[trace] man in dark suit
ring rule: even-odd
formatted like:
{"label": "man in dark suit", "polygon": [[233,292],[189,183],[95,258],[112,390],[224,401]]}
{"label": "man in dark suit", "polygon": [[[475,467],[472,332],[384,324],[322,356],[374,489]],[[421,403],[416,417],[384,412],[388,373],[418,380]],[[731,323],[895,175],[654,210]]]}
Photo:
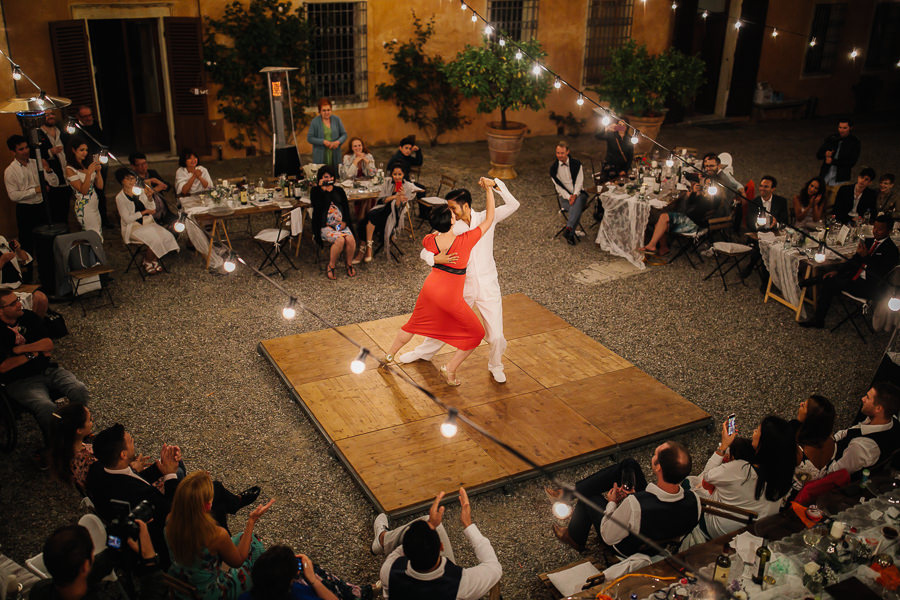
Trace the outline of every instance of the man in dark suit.
{"label": "man in dark suit", "polygon": [[[789,221],[788,203],[787,199],[774,193],[777,186],[777,181],[775,177],[770,175],[765,175],[760,179],[759,188],[760,195],[751,201],[748,207],[747,218],[747,228],[752,232],[766,231],[787,225]],[[761,254],[757,242],[753,242],[754,248],[748,263],[741,271],[740,276],[744,279],[749,276],[761,259]],[[768,282],[768,271],[763,267],[760,273],[762,291]]]}
{"label": "man in dark suit", "polygon": [[820,175],[829,187],[836,186],[850,181],[852,168],[858,160],[861,149],[861,144],[859,139],[851,133],[853,123],[848,119],[841,119],[838,123],[838,133],[827,136],[816,153],[817,158],[823,161],[820,170]]}
{"label": "man in dark suit", "polygon": [[[121,424],[116,424],[96,434],[92,447],[97,461],[90,467],[86,483],[86,490],[98,513],[107,522],[119,514],[113,500],[127,502],[132,510],[145,499],[153,505],[153,519],[149,524],[151,536],[157,549],[165,549],[164,527],[179,481],[185,474],[179,446],[164,444],[159,459],[139,472],[131,467],[138,461],[132,436]],[[227,530],[227,516],[255,501],[260,491],[258,487],[252,487],[238,495],[231,493],[217,480],[214,484],[214,498],[210,514]],[[162,492],[153,484],[161,478],[163,482]]]}
{"label": "man in dark suit", "polygon": [[802,287],[819,284],[816,312],[813,318],[800,323],[802,327],[820,328],[824,326],[825,316],[834,296],[845,290],[854,296],[869,299],[876,298],[884,288],[885,277],[897,264],[900,257],[900,252],[889,236],[893,226],[893,218],[887,215],[880,215],[875,220],[873,228],[873,238],[860,242],[856,254],[837,269],[819,277],[810,278],[800,283]]}
{"label": "man in dark suit", "polygon": [[854,217],[863,217],[869,212],[875,215],[877,192],[868,187],[875,178],[875,171],[867,167],[861,170],[858,176],[856,184],[847,184],[838,189],[833,209],[833,213],[837,221],[846,224],[850,223]]}

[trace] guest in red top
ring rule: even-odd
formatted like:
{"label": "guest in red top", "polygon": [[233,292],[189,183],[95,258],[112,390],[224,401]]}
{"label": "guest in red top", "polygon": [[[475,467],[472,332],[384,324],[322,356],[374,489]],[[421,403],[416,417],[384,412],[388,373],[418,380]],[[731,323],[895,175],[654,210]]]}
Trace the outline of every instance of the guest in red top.
{"label": "guest in red top", "polygon": [[390,233],[386,229],[393,215],[392,229],[399,224],[404,205],[410,200],[415,198],[416,188],[413,184],[405,180],[406,173],[400,165],[395,165],[391,170],[391,178],[385,182],[376,205],[365,213],[365,217],[359,221],[357,239],[365,240],[365,244],[360,243],[358,255],[353,259],[353,264],[372,261],[373,255],[373,237],[376,230],[380,230],[387,233],[383,244],[388,245]]}
{"label": "guest in red top", "polygon": [[436,231],[423,238],[423,247],[436,254],[435,265],[423,284],[411,317],[398,333],[386,358],[388,364],[393,364],[396,353],[417,334],[440,340],[457,348],[456,352],[448,363],[441,368],[441,374],[449,385],[457,387],[461,383],[456,377],[456,372],[461,363],[470,355],[484,337],[484,329],[471,307],[462,299],[465,280],[465,270],[471,250],[493,223],[494,215],[493,179],[481,178],[478,184],[486,190],[487,203],[485,220],[476,228],[459,235],[454,234],[452,226],[455,220],[449,208],[442,206],[431,211],[429,221]]}

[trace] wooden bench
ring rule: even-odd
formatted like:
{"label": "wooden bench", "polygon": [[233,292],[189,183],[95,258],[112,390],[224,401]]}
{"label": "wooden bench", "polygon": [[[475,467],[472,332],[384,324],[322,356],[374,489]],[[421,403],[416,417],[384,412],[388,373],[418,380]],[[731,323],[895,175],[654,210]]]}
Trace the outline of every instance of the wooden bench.
{"label": "wooden bench", "polygon": [[754,120],[764,120],[768,111],[773,110],[790,110],[793,119],[806,118],[811,117],[812,98],[802,98],[794,99],[786,98],[780,101],[776,101],[757,103],[753,102],[753,112]]}

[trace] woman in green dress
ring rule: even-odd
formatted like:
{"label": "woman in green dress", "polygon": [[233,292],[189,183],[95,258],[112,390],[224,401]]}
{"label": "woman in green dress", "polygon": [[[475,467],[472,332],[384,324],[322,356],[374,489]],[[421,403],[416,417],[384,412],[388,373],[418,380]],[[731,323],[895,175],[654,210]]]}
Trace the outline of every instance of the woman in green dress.
{"label": "woman in green dress", "polygon": [[312,163],[317,164],[329,164],[337,167],[341,162],[341,153],[340,148],[347,138],[347,134],[341,121],[332,111],[332,105],[329,99],[321,98],[318,102],[319,115],[312,119],[307,136],[307,140],[312,146]]}

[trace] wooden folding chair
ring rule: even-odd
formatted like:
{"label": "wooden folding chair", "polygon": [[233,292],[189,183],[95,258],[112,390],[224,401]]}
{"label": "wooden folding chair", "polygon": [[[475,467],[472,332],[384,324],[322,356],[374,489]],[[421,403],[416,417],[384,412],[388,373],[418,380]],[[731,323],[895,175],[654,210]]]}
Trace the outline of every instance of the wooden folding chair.
{"label": "wooden folding chair", "polygon": [[705,498],[700,499],[703,514],[708,514],[738,522],[745,526],[750,526],[758,517],[758,513],[750,510]]}
{"label": "wooden folding chair", "polygon": [[[457,188],[457,180],[443,173],[440,175],[439,186],[434,197],[417,197],[417,203],[420,207],[417,228],[426,222],[431,209],[446,203],[441,194],[446,185],[447,190],[452,190]],[[431,199],[431,198],[440,199],[441,203]]]}
{"label": "wooden folding chair", "polygon": [[[288,210],[276,215],[275,227],[264,229],[254,235],[254,239],[265,255],[258,269],[262,273],[267,266],[271,266],[284,280],[286,273],[277,265],[277,260],[280,256],[287,260],[291,268],[297,269],[290,256],[291,226],[291,212]],[[288,251],[285,252],[283,246],[288,243]]]}
{"label": "wooden folding chair", "polygon": [[[99,291],[101,295],[105,292],[111,306],[115,307],[114,301],[109,290],[109,281],[103,282],[103,276],[113,273],[116,270],[106,265],[100,264],[88,268],[76,270],[70,270],[68,274],[73,289],[72,296],[72,303],[77,302],[82,310],[83,316],[86,316],[86,312],[79,289],[86,279],[97,277],[101,278],[101,285]],[[74,250],[84,247],[91,248],[91,245],[89,241],[83,239],[74,241],[70,247],[69,254]]]}
{"label": "wooden folding chair", "polygon": [[162,580],[168,591],[168,596],[169,600],[180,600],[186,598],[193,600],[201,600],[200,596],[196,587],[180,579],[163,572],[161,574]]}
{"label": "wooden folding chair", "polygon": [[[129,262],[124,273],[128,273],[131,267],[134,267],[143,281],[145,281],[147,275],[142,268],[142,264],[138,261],[145,252],[146,245],[139,242],[132,242],[130,243],[125,243],[125,247],[129,255]],[[161,256],[157,260],[164,272],[169,272],[167,267]]]}
{"label": "wooden folding chair", "polygon": [[[742,259],[750,255],[753,250],[752,246],[726,241],[713,241],[712,246],[712,254],[716,261],[716,267],[704,277],[704,281],[709,279],[714,275],[718,274],[721,278],[724,289],[727,290],[726,275],[739,266]],[[731,216],[714,218],[709,220],[708,233],[711,237],[715,232],[721,233],[732,226]],[[741,283],[746,285],[743,279],[739,279]]]}

